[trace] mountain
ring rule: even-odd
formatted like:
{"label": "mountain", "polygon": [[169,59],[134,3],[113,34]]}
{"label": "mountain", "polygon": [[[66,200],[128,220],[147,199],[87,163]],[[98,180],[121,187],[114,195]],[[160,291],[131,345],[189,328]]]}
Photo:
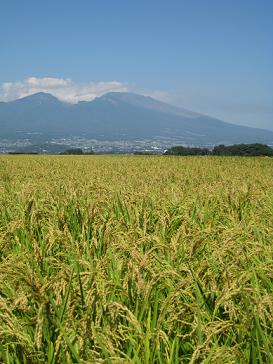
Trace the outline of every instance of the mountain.
{"label": "mountain", "polygon": [[14,139],[27,138],[32,142],[45,141],[51,138],[68,138],[74,136],[102,140],[127,140],[146,139],[169,140],[170,144],[179,143],[194,145],[203,145],[245,143],[258,143],[273,144],[273,132],[266,130],[235,125],[207,116],[169,105],[149,97],[130,93],[110,92],[89,102],[83,101],[76,104],[63,103],[50,94],[39,93],[10,102],[0,102],[0,139]]}
{"label": "mountain", "polygon": [[59,104],[60,102],[57,98],[50,94],[49,93],[39,92],[40,93],[32,94],[32,95],[21,98],[14,101],[12,101],[8,104],[19,105],[27,105],[35,107],[40,105],[47,104]]}

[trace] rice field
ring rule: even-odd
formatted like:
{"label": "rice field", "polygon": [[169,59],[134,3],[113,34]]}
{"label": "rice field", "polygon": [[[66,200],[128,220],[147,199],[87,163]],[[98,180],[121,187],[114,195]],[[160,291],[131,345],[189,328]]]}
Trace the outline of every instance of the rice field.
{"label": "rice field", "polygon": [[273,159],[266,158],[104,156],[0,156],[0,362],[6,364],[73,363],[158,364],[203,363],[273,363]]}

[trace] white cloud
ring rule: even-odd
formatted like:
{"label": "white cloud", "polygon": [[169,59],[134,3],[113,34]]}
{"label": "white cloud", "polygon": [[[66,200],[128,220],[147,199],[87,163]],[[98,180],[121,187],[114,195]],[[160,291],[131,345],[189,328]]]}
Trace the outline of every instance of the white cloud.
{"label": "white cloud", "polygon": [[0,101],[10,101],[34,94],[40,92],[50,93],[59,99],[66,102],[72,103],[76,103],[79,101],[89,101],[108,92],[115,91],[128,91],[128,85],[126,84],[115,81],[107,82],[100,82],[96,83],[92,82],[86,83],[76,83],[69,79],[54,78],[48,77],[41,78],[31,77],[22,81],[14,82],[8,82],[0,84]]}

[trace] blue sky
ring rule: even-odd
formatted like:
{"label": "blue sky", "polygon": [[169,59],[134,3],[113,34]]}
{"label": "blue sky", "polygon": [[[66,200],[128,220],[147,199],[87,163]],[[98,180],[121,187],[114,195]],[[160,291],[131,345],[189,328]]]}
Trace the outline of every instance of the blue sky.
{"label": "blue sky", "polygon": [[61,98],[74,102],[80,99],[87,99],[111,90],[121,91],[126,90],[148,94],[170,103],[236,123],[240,124],[273,129],[273,0],[193,0],[189,1],[131,0],[46,0],[2,0],[0,7],[0,99],[7,100],[25,95],[40,89],[54,93]]}

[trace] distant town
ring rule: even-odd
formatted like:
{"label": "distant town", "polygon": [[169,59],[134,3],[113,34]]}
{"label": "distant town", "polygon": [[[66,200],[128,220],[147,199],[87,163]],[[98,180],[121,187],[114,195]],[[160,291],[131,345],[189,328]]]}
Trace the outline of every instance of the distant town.
{"label": "distant town", "polygon": [[[122,154],[127,153],[129,154],[137,152],[150,152],[156,154],[161,154],[170,147],[177,145],[181,145],[189,147],[195,147],[200,145],[191,144],[189,145],[186,140],[171,138],[160,138],[128,140],[104,140],[90,139],[75,136],[68,138],[53,138],[43,143],[34,144],[29,138],[15,140],[9,139],[0,139],[0,153],[21,152],[35,152],[41,154],[58,154],[70,148],[79,148],[86,152],[91,150],[98,154],[105,153]],[[202,147],[212,149],[214,145],[210,144],[199,146]]]}

